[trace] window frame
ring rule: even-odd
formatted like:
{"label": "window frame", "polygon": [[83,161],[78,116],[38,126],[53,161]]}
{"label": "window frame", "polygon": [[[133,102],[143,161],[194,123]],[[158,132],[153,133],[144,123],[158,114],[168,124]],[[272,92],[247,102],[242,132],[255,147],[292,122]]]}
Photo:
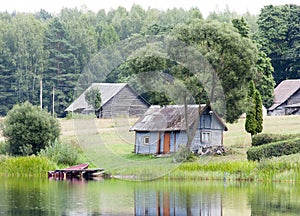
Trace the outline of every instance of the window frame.
{"label": "window frame", "polygon": [[[143,145],[149,145],[150,143],[150,137],[148,136],[143,136]],[[145,141],[148,140],[148,142]]]}
{"label": "window frame", "polygon": [[[210,143],[211,141],[211,131],[202,131],[201,134],[201,142],[204,143]],[[207,136],[204,135],[205,133],[206,135]],[[206,139],[207,138],[209,139]]]}

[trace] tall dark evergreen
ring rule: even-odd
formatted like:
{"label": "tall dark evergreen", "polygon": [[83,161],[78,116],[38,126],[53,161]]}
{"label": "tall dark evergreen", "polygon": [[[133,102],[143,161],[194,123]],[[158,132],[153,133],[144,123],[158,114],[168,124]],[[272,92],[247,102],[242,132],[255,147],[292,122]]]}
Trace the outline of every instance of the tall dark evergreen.
{"label": "tall dark evergreen", "polygon": [[262,132],[263,128],[263,121],[262,104],[262,100],[259,91],[256,89],[253,81],[252,80],[249,84],[248,95],[247,100],[248,98],[248,108],[246,113],[245,130],[253,136],[254,135]]}
{"label": "tall dark evergreen", "polygon": [[10,52],[4,44],[2,42],[0,52],[0,72],[1,70],[0,77],[0,81],[1,79],[0,86],[0,115],[3,116],[10,110],[17,101],[16,92],[16,91],[13,87],[14,82],[16,79],[14,74],[12,70],[12,66],[10,62],[7,60],[9,60],[11,56]]}
{"label": "tall dark evergreen", "polygon": [[258,21],[259,31],[258,31],[260,43],[262,44],[262,50],[271,58],[271,62],[274,68],[274,78],[277,84],[286,79],[298,79],[300,75],[299,51],[300,51],[299,45],[300,35],[300,5],[291,5],[272,6],[274,5],[265,6],[261,11]]}
{"label": "tall dark evergreen", "polygon": [[[45,44],[45,48],[48,52],[48,62],[47,69],[43,75],[42,80],[43,78],[44,105],[46,107],[50,110],[54,102],[54,107],[55,113],[59,116],[64,116],[64,109],[72,102],[73,96],[74,87],[75,87],[79,72],[78,67],[78,62],[75,55],[73,53],[73,47],[68,40],[66,31],[58,18],[53,18],[50,22],[46,33]],[[54,101],[52,101],[53,95],[53,88],[54,90]]]}
{"label": "tall dark evergreen", "polygon": [[255,91],[255,86],[253,81],[251,81],[249,85],[248,95],[247,100],[248,98],[248,108],[246,113],[245,130],[252,135],[256,134],[256,112],[255,108],[254,94],[256,90]]}
{"label": "tall dark evergreen", "polygon": [[[273,101],[273,94],[275,83],[273,76],[273,72],[274,70],[271,64],[270,58],[268,57],[264,51],[262,51],[262,48],[260,44],[256,43],[258,49],[259,49],[258,53],[258,57],[255,68],[255,75],[253,79],[256,85],[257,89],[261,95],[263,103],[264,106],[268,108],[272,105]],[[249,28],[247,23],[244,19],[243,16],[242,18],[236,18],[232,20],[232,23],[234,27],[238,30],[242,37],[244,37],[249,38],[250,36]]]}
{"label": "tall dark evergreen", "polygon": [[262,103],[262,99],[260,94],[258,90],[256,90],[254,94],[255,108],[255,112],[256,128],[256,134],[259,133],[261,133],[263,130],[263,116]]}

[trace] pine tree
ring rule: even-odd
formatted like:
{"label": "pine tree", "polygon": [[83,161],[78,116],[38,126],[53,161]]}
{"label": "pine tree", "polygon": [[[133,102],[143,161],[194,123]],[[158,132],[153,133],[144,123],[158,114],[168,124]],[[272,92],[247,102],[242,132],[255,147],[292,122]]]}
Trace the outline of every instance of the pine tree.
{"label": "pine tree", "polygon": [[73,96],[73,91],[77,81],[79,72],[77,59],[73,52],[75,47],[69,42],[67,33],[64,27],[58,18],[53,18],[49,23],[48,30],[46,33],[45,48],[49,53],[47,70],[43,76],[44,82],[44,88],[45,98],[44,102],[45,106],[50,107],[52,106],[52,88],[55,87],[55,111],[58,116],[64,116],[64,109],[72,102]]}
{"label": "pine tree", "polygon": [[255,108],[256,113],[255,117],[256,121],[256,128],[255,132],[257,133],[261,133],[263,129],[263,121],[262,104],[262,99],[260,94],[258,90],[256,90],[254,94]]}
{"label": "pine tree", "polygon": [[249,85],[248,98],[249,105],[248,110],[246,114],[245,130],[253,136],[254,135],[258,133],[261,133],[263,129],[263,125],[262,102],[261,96],[258,90],[256,90],[255,86],[253,81],[251,81]]}
{"label": "pine tree", "polygon": [[245,130],[253,136],[255,133],[256,135],[256,110],[254,98],[255,90],[254,82],[252,80],[249,85],[248,96],[248,101],[249,103],[248,110],[246,113],[246,119],[245,126]]}

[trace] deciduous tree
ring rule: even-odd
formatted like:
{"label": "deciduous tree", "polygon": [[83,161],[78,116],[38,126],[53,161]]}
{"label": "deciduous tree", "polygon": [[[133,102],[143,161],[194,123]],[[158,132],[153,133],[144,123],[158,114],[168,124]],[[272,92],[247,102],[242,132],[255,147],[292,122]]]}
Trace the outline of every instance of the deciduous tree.
{"label": "deciduous tree", "polygon": [[42,149],[51,144],[59,137],[60,131],[60,127],[58,121],[45,111],[40,109],[38,106],[34,106],[28,102],[26,102],[20,105],[15,105],[12,110],[9,111],[4,122],[3,134],[8,142],[9,148],[9,153],[13,155],[34,154],[38,153]]}

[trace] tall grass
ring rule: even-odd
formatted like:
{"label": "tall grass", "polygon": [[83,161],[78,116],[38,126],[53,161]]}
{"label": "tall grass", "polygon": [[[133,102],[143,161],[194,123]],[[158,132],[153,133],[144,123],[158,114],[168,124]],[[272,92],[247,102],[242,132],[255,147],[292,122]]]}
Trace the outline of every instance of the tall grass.
{"label": "tall grass", "polygon": [[214,162],[206,164],[202,164],[197,162],[185,163],[182,164],[171,174],[167,177],[174,178],[187,178],[213,180],[221,180],[225,179],[238,180],[253,180],[252,172],[256,169],[257,164],[256,162],[240,161],[234,161],[232,162]]}
{"label": "tall grass", "polygon": [[47,171],[52,170],[57,168],[57,165],[49,160],[48,158],[39,156],[33,156],[17,157],[13,157],[3,156],[5,157],[1,157],[0,164],[0,175],[15,176],[45,176],[47,175]]}
{"label": "tall grass", "polygon": [[74,165],[80,162],[79,159],[80,156],[79,149],[74,143],[74,145],[66,143],[55,142],[55,143],[51,145],[40,151],[40,156],[43,156],[48,158],[52,161],[60,165],[64,165],[69,166]]}

